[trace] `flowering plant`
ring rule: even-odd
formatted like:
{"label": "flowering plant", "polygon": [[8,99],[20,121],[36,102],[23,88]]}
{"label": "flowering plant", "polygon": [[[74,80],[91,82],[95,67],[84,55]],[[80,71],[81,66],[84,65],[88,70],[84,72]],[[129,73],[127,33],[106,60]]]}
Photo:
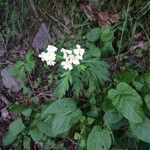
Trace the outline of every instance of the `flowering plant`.
{"label": "flowering plant", "polygon": [[[62,60],[60,64],[63,69],[63,71],[61,75],[59,80],[58,80],[56,88],[54,92],[55,97],[59,99],[63,97],[66,93],[66,91],[71,87],[72,92],[78,97],[81,93],[83,94],[84,85],[88,85],[90,87],[89,88],[94,84],[96,83],[103,84],[103,81],[109,81],[108,65],[106,62],[102,61],[99,57],[95,58],[87,51],[79,45],[77,44],[75,49],[70,50],[68,49],[63,48],[59,51],[64,54],[61,57],[58,55]],[[38,56],[43,60],[41,61],[46,61],[47,65],[53,66],[56,65],[57,57],[56,53],[58,50],[58,48],[52,45],[48,45],[47,50],[47,52],[43,52]]]}

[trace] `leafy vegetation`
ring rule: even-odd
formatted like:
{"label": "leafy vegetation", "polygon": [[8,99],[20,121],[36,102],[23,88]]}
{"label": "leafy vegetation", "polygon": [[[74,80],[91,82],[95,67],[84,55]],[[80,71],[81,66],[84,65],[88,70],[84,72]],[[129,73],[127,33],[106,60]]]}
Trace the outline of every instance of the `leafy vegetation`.
{"label": "leafy vegetation", "polygon": [[[77,9],[80,2],[61,2],[66,4],[71,3],[70,9],[66,11],[67,8],[63,7],[62,11],[64,16],[69,15],[67,12],[74,12],[68,20],[71,20],[70,26],[72,33],[66,31],[60,39],[57,37],[52,39],[52,44],[58,47],[57,56],[57,62],[55,66],[48,66],[37,57],[34,50],[28,49],[23,59],[17,59],[11,67],[10,73],[13,77],[17,78],[22,88],[19,96],[20,100],[15,101],[9,101],[6,107],[9,111],[15,113],[15,119],[12,119],[7,130],[3,136],[2,147],[13,149],[32,149],[38,143],[43,150],[51,149],[70,150],[68,149],[89,150],[106,150],[125,149],[146,150],[150,148],[150,71],[149,66],[141,64],[148,54],[149,45],[144,47],[135,41],[141,33],[144,37],[143,42],[148,43],[149,39],[147,25],[141,23],[140,19],[148,15],[150,3],[148,1],[134,2],[130,0],[125,4],[123,9],[120,9],[121,1],[117,0],[117,4],[111,1],[109,6],[105,5],[109,2],[102,1],[99,4],[101,11],[99,11],[94,7],[95,13],[85,14]],[[81,44],[85,51],[83,59],[80,64],[74,65],[72,70],[64,70],[60,64],[62,59],[60,50],[62,47],[69,48],[75,47],[75,44]],[[86,16],[90,17],[105,10],[112,8],[111,4],[117,7],[118,13],[118,19],[112,23],[112,17],[110,22],[100,26],[98,22],[92,23]],[[49,6],[44,6],[49,2],[45,1],[45,4],[35,1],[35,4],[39,12]],[[28,8],[22,0],[22,17],[26,15]],[[47,16],[49,9],[45,12],[41,13],[46,21],[48,21]],[[57,7],[57,3],[50,2],[53,7],[58,9],[62,6]],[[20,27],[22,29],[25,24],[22,18],[22,23]],[[58,24],[64,28],[61,22],[55,20]],[[6,32],[4,27],[2,31],[3,37]],[[135,8],[135,14],[130,14]],[[7,17],[3,19],[7,21]],[[26,14],[24,11],[27,9]],[[6,13],[9,13],[7,9]],[[3,27],[7,24],[3,24]]]}

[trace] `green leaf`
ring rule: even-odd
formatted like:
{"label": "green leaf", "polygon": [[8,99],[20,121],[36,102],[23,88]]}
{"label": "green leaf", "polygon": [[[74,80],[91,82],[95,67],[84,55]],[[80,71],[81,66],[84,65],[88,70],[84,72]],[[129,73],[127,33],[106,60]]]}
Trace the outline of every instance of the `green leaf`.
{"label": "green leaf", "polygon": [[146,104],[148,109],[150,110],[150,94],[146,95],[144,101],[145,99]]}
{"label": "green leaf", "polygon": [[100,57],[101,56],[101,52],[99,48],[95,46],[96,45],[92,43],[88,43],[87,47],[89,48],[89,54],[93,57]]}
{"label": "green leaf", "polygon": [[56,134],[56,135],[60,134],[65,133],[79,121],[82,116],[81,110],[76,107],[76,102],[71,99],[67,99],[67,98],[65,99],[57,100],[57,101],[53,103],[43,112],[42,116],[43,118],[45,117],[47,118],[52,117],[51,123],[52,132]]}
{"label": "green leaf", "polygon": [[18,119],[16,120],[9,125],[9,130],[6,134],[3,139],[3,143],[6,145],[10,144],[16,139],[17,135],[23,131],[25,127],[24,124],[23,124],[21,119]]}
{"label": "green leaf", "polygon": [[122,117],[118,112],[114,111],[106,111],[104,115],[104,120],[107,124],[111,124],[118,123],[122,118]]}
{"label": "green leaf", "polygon": [[52,130],[52,118],[49,118],[49,119],[43,122],[44,121],[38,121],[37,124],[36,123],[38,129],[44,134],[51,137],[55,137],[56,135]]}
{"label": "green leaf", "polygon": [[116,73],[115,75],[115,79],[116,79],[121,82],[125,82],[128,83],[128,84],[133,82],[138,75],[138,72],[134,70],[130,69],[126,69],[128,70],[125,70],[121,72]]}
{"label": "green leaf", "polygon": [[112,45],[112,41],[108,41],[103,43],[102,44],[101,52],[103,57],[107,57],[109,55],[107,54],[111,54],[115,53],[115,51]]}
{"label": "green leaf", "polygon": [[150,120],[147,118],[145,118],[144,122],[139,124],[131,122],[130,121],[130,125],[131,129],[135,136],[142,140],[142,141],[150,143]]}
{"label": "green leaf", "polygon": [[27,113],[25,112],[30,112],[30,115],[32,111],[31,108],[27,108],[23,106],[22,106],[19,104],[10,103],[8,106],[10,110],[15,112],[24,114],[25,116],[29,116],[25,114]]}
{"label": "green leaf", "polygon": [[21,119],[18,119],[16,120],[10,124],[9,129],[9,133],[10,133],[15,136],[22,132],[23,131],[25,127],[24,124],[23,124]]}
{"label": "green leaf", "polygon": [[29,150],[30,148],[30,138],[26,136],[25,136],[23,140],[23,146],[24,150]]}
{"label": "green leaf", "polygon": [[109,66],[106,62],[98,60],[99,59],[91,59],[87,64],[87,69],[86,67],[85,75],[86,75],[84,79],[86,83],[88,82],[99,81],[101,83],[105,83],[103,82],[111,80],[109,78]]}
{"label": "green leaf", "polygon": [[82,115],[81,111],[78,109],[76,110],[71,112],[65,113],[67,114],[55,115],[55,116],[52,123],[52,131],[56,134],[58,135],[59,134],[67,132],[67,131],[79,121]]}
{"label": "green leaf", "polygon": [[32,127],[28,134],[31,135],[32,139],[37,142],[40,141],[43,135],[43,133],[36,127]]}
{"label": "green leaf", "polygon": [[86,36],[88,40],[89,41],[93,42],[97,41],[100,37],[100,28],[94,28],[92,29],[88,32]]}
{"label": "green leaf", "polygon": [[76,110],[77,107],[76,106],[75,100],[74,102],[72,99],[66,98],[62,98],[64,99],[58,100],[54,102],[49,106],[47,108],[42,114],[42,116],[47,115],[59,114],[63,114]]}
{"label": "green leaf", "polygon": [[87,140],[87,150],[109,150],[111,145],[111,137],[109,131],[106,129],[102,129],[101,127],[97,126],[95,126],[90,133]]}
{"label": "green leaf", "polygon": [[111,41],[112,40],[114,35],[114,31],[112,27],[110,26],[106,26],[102,28],[100,32],[100,35],[101,41],[106,42],[107,41]]}
{"label": "green leaf", "polygon": [[13,65],[11,66],[10,71],[11,75],[16,77],[21,81],[23,82],[25,80],[26,76],[24,65],[24,62],[22,61],[18,61]]}
{"label": "green leaf", "polygon": [[143,95],[148,94],[149,94],[150,88],[150,73],[146,73],[146,74],[139,76],[133,84],[137,90],[141,92]]}
{"label": "green leaf", "polygon": [[26,116],[30,116],[32,112],[31,108],[26,108],[18,104],[16,104],[10,103],[8,106],[10,110],[18,113],[21,113]]}
{"label": "green leaf", "polygon": [[66,92],[69,88],[69,86],[72,82],[71,72],[70,71],[66,71],[65,73],[61,75],[61,79],[58,81],[57,86],[54,92],[55,98],[58,99],[56,98],[61,99],[66,93]]}
{"label": "green leaf", "polygon": [[113,100],[112,101],[113,106],[120,112],[121,112],[124,117],[129,120],[136,123],[142,123],[144,114],[143,115],[142,107],[142,103],[143,105],[141,98],[137,92],[130,86],[127,83],[123,82],[122,82],[117,85],[116,89],[113,89],[109,90],[108,95],[109,99]]}
{"label": "green leaf", "polygon": [[3,139],[3,143],[4,145],[8,145],[14,142],[17,136],[18,135],[14,135],[11,133],[9,133],[9,131],[4,135]]}

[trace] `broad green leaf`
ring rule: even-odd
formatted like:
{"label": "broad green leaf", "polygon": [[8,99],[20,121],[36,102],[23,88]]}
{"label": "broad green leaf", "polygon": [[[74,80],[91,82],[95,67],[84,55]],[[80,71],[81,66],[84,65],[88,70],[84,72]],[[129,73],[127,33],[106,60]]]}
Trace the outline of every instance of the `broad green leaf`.
{"label": "broad green leaf", "polygon": [[150,94],[149,94],[145,96],[145,101],[148,109],[150,110]]}
{"label": "broad green leaf", "polygon": [[58,135],[59,134],[67,132],[69,129],[79,121],[82,115],[81,111],[78,109],[72,112],[69,112],[65,114],[60,115],[56,115],[53,120],[52,123],[52,131],[56,134]]}
{"label": "broad green leaf", "polygon": [[97,41],[100,37],[100,28],[94,28],[92,29],[88,32],[86,36],[88,40],[88,41],[93,42]]}
{"label": "broad green leaf", "polygon": [[138,75],[138,72],[134,70],[130,69],[126,69],[128,70],[125,70],[121,72],[116,73],[115,75],[115,79],[116,79],[121,82],[125,82],[128,83],[128,84],[133,82]]}
{"label": "broad green leaf", "polygon": [[47,118],[51,117],[51,123],[52,133],[55,133],[56,135],[61,134],[66,132],[79,121],[82,116],[81,110],[76,107],[76,102],[71,99],[66,99],[68,98],[64,99],[58,100],[53,103],[43,112],[42,117],[45,118],[45,117]]}
{"label": "broad green leaf", "polygon": [[122,82],[117,85],[116,89],[113,89],[109,90],[108,95],[109,99],[113,100],[112,101],[113,106],[120,112],[121,112],[124,117],[129,120],[136,123],[142,123],[143,119],[143,117],[142,104],[143,104],[141,98],[137,92],[130,86],[126,83],[124,82]]}
{"label": "broad green leaf", "polygon": [[118,112],[114,111],[106,111],[104,115],[104,121],[109,124],[113,124],[119,122],[122,118],[122,117]]}
{"label": "broad green leaf", "polygon": [[111,137],[109,131],[106,129],[102,129],[101,127],[97,126],[95,126],[90,133],[87,140],[87,150],[109,150],[111,145]]}
{"label": "broad green leaf", "polygon": [[4,135],[3,139],[3,143],[4,145],[8,145],[15,141],[15,140],[17,136],[18,135],[14,135],[11,133],[9,133],[9,131]]}
{"label": "broad green leaf", "polygon": [[65,99],[58,100],[54,102],[49,106],[47,108],[43,113],[42,116],[46,115],[46,114],[50,115],[55,114],[63,114],[76,110],[77,107],[76,106],[75,100],[74,102],[72,99],[68,98],[63,98]]}
{"label": "broad green leaf", "polygon": [[51,137],[55,137],[56,135],[52,130],[52,119],[51,118],[46,121],[38,121],[36,124],[38,129],[44,134]]}
{"label": "broad green leaf", "polygon": [[107,41],[111,41],[112,40],[114,35],[114,31],[112,27],[110,26],[106,26],[102,28],[100,32],[100,35],[101,41],[106,42]]}
{"label": "broad green leaf", "polygon": [[146,117],[143,123],[136,124],[138,123],[136,123],[130,122],[130,125],[131,129],[135,136],[142,140],[142,141],[150,143],[150,120],[147,118]]}
{"label": "broad green leaf", "polygon": [[18,119],[16,120],[10,124],[9,129],[9,133],[13,134],[15,136],[22,132],[23,131],[25,127],[24,124],[23,124],[21,119]]}
{"label": "broad green leaf", "polygon": [[18,134],[22,132],[23,131],[25,127],[24,124],[23,124],[21,119],[18,119],[16,120],[9,125],[9,129],[5,136],[4,135],[3,142],[6,146],[7,145],[11,144],[16,138]]}
{"label": "broad green leaf", "polygon": [[36,127],[32,127],[28,134],[31,135],[32,139],[37,142],[40,141],[43,135],[43,133]]}

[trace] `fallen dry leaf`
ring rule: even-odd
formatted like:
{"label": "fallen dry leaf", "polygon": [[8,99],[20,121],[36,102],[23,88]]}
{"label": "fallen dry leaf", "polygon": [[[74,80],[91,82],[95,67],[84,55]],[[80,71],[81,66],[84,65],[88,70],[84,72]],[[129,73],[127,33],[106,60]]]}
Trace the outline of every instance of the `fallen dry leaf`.
{"label": "fallen dry leaf", "polygon": [[118,20],[118,15],[116,14],[110,14],[109,12],[105,11],[100,11],[96,9],[93,9],[92,6],[88,5],[80,5],[80,8],[83,12],[84,10],[84,12],[89,19],[90,20],[94,22],[98,22],[100,26],[105,26],[109,24],[113,24],[117,22],[118,22],[119,18]]}

